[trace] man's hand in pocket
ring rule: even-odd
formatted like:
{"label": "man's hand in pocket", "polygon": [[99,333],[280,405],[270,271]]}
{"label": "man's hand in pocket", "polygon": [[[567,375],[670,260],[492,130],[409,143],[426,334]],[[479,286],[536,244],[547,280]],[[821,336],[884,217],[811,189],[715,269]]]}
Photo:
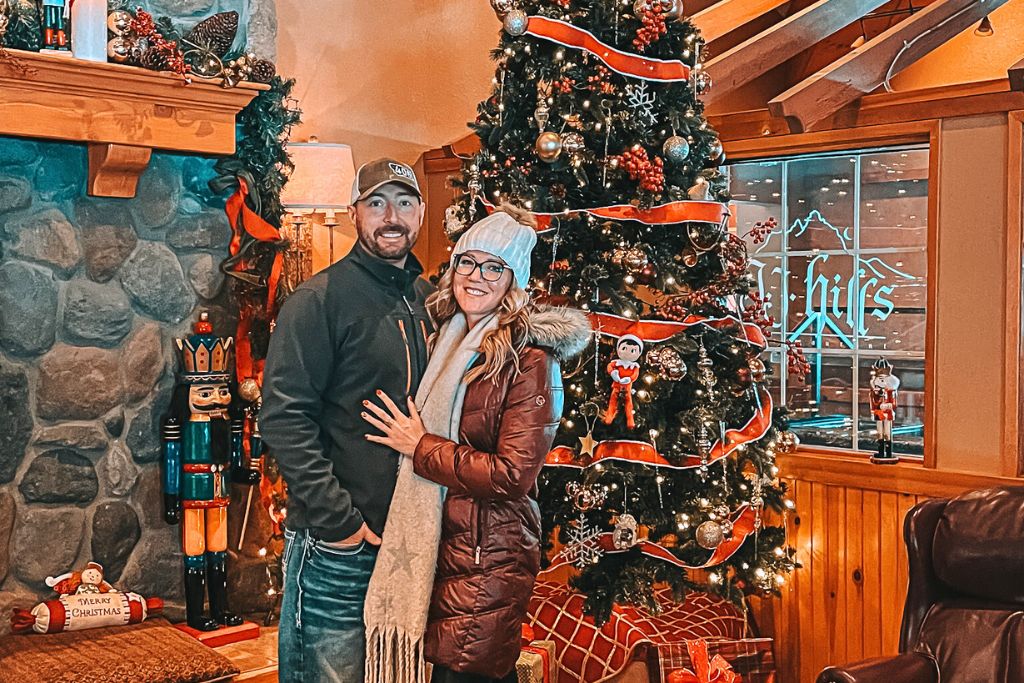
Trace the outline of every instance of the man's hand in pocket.
{"label": "man's hand in pocket", "polygon": [[354,534],[347,538],[337,542],[331,542],[321,541],[322,544],[328,547],[342,550],[346,550],[356,546],[363,541],[375,546],[380,546],[381,542],[381,538],[371,531],[364,522],[361,528]]}

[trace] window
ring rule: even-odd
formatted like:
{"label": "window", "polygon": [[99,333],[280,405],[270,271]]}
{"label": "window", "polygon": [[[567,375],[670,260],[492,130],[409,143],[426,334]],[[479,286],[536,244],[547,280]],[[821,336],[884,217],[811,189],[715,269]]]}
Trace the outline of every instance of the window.
{"label": "window", "polygon": [[[923,456],[929,152],[926,146],[826,154],[736,163],[729,167],[730,185],[736,206],[739,234],[746,239],[760,288],[770,296],[767,312],[775,318],[774,339],[801,343],[812,370],[803,382],[786,374],[784,351],[772,351],[773,389],[776,399],[790,409],[792,426],[804,444],[858,450],[875,450],[877,436],[869,402],[872,364],[885,357],[901,382],[893,431],[894,453]],[[779,224],[765,239],[755,240],[750,229],[772,217]]]}

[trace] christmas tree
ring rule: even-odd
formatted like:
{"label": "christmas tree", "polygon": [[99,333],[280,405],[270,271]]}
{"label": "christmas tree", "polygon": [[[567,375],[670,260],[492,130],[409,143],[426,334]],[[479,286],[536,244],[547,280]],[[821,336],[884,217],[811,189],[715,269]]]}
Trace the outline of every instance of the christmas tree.
{"label": "christmas tree", "polygon": [[766,387],[766,366],[759,358],[768,346],[770,322],[750,274],[745,240],[729,230],[729,205],[722,143],[704,117],[699,95],[712,86],[710,76],[701,70],[703,39],[675,0],[490,0],[502,24],[493,91],[471,126],[481,141],[481,151],[464,163],[458,201],[448,210],[446,228],[451,238],[503,202],[533,211],[541,234],[533,268],[537,292],[548,300],[587,309],[595,329],[594,344],[577,365],[563,368],[566,401],[562,425],[540,481],[543,526],[559,543],[552,564],[573,564],[580,570],[572,585],[587,596],[588,609],[602,621],[616,602],[655,608],[652,585],[666,581],[681,600],[688,588],[700,587],[739,601],[746,592],[776,593],[796,563],[779,520],[787,507],[774,456],[796,446]]}

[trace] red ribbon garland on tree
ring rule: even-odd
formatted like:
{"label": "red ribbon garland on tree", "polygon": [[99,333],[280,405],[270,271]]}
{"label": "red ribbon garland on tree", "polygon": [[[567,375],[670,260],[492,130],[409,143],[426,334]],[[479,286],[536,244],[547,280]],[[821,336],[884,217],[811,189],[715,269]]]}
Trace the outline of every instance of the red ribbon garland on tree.
{"label": "red ribbon garland on tree", "polygon": [[[586,213],[598,218],[623,221],[629,220],[641,222],[648,225],[662,225],[689,222],[702,222],[721,224],[732,217],[728,204],[716,202],[683,200],[643,209],[629,204],[587,208],[556,213],[531,213],[537,219],[537,232],[545,232],[551,229],[553,221],[559,218],[567,218],[579,213]],[[494,205],[481,199],[489,214],[497,210]]]}
{"label": "red ribbon garland on tree", "polygon": [[[619,549],[615,547],[612,532],[606,532],[596,536],[592,542],[596,544],[604,554],[611,554],[627,552],[635,548],[648,557],[661,560],[685,570],[700,570],[720,565],[736,553],[746,540],[756,529],[760,511],[745,504],[732,518],[733,526],[731,535],[723,541],[712,553],[705,563],[698,565],[688,565],[678,558],[666,547],[651,541],[640,541],[631,548]],[[573,564],[575,550],[575,546],[568,546],[553,557],[550,566],[541,571],[542,576],[564,566]]]}
{"label": "red ribbon garland on tree", "polygon": [[690,80],[691,68],[680,60],[666,60],[644,57],[622,51],[604,43],[589,32],[564,21],[542,16],[530,16],[526,33],[564,46],[586,50],[593,54],[611,69],[621,74],[644,80],[664,82],[676,82]]}
{"label": "red ribbon garland on tree", "polygon": [[[229,252],[232,257],[237,255],[241,248],[243,234],[246,233],[258,241],[269,242],[277,242],[281,240],[280,232],[248,206],[245,200],[250,190],[244,178],[237,177],[238,188],[226,202],[225,208],[233,233],[229,248]],[[252,360],[251,344],[248,333],[251,327],[253,312],[243,307],[240,314],[236,335],[236,376],[239,381],[251,377],[261,381],[263,361],[254,364]],[[266,284],[267,288],[266,311],[268,315],[272,315],[277,293],[277,288],[283,268],[282,254],[279,250],[275,255],[271,270]],[[236,263],[233,269],[237,271],[243,270],[245,264],[244,259]]]}

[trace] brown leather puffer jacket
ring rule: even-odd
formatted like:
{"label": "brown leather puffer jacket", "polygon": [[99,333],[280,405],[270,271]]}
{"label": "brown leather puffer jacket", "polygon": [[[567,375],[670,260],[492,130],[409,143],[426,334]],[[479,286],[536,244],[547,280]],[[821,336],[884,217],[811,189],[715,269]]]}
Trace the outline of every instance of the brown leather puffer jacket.
{"label": "brown leather puffer jacket", "polygon": [[560,421],[563,402],[559,361],[573,357],[585,348],[590,334],[589,320],[577,310],[542,307],[531,315],[529,344],[520,355],[520,373],[515,376],[511,366],[494,380],[476,380],[467,387],[458,443],[432,435],[424,436],[414,454],[415,471],[423,477],[448,487],[444,508],[440,550],[425,639],[426,660],[456,671],[500,678],[510,673],[518,657],[521,627],[540,564],[540,522],[535,483]]}

